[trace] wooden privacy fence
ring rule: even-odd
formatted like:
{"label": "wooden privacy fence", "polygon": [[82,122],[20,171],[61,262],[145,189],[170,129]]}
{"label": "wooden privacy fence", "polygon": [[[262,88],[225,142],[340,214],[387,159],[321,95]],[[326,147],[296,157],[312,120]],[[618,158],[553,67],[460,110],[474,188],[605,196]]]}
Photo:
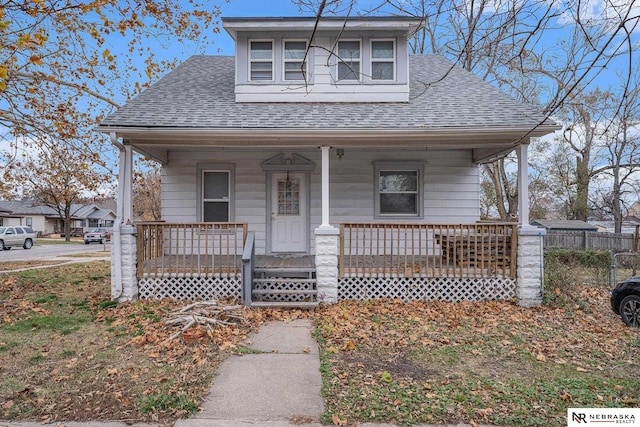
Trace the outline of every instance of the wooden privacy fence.
{"label": "wooden privacy fence", "polygon": [[247,224],[243,223],[166,223],[151,222],[137,224],[138,229],[137,250],[137,274],[139,278],[145,277],[190,276],[235,276],[240,274],[243,248],[247,234]]}
{"label": "wooden privacy fence", "polygon": [[340,277],[427,277],[431,278],[446,277],[489,277],[500,276],[514,279],[516,275],[517,240],[517,224],[511,223],[471,224],[461,225],[402,224],[358,223],[342,223],[340,227],[340,245],[339,268]]}
{"label": "wooden privacy fence", "polygon": [[543,238],[544,242],[544,249],[558,248],[583,250],[590,249],[609,250],[615,252],[625,252],[634,251],[634,244],[635,238],[634,234],[582,231],[547,231]]}

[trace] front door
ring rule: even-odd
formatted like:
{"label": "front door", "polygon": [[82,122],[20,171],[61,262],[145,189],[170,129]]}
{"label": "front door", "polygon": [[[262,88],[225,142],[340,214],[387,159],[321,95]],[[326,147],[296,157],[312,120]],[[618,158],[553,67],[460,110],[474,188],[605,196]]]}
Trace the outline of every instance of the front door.
{"label": "front door", "polygon": [[271,216],[271,228],[272,252],[306,252],[308,245],[307,241],[309,232],[307,222],[307,193],[305,173],[272,173]]}

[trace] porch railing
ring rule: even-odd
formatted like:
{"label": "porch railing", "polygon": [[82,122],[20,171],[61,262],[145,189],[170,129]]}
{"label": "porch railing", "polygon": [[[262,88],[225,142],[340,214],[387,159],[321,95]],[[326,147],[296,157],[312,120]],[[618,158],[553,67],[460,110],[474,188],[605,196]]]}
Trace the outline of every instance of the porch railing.
{"label": "porch railing", "polygon": [[247,223],[180,223],[146,222],[137,224],[138,229],[137,250],[137,274],[139,278],[145,277],[188,276],[236,276],[240,274],[242,261],[242,254],[247,234]]}
{"label": "porch railing", "polygon": [[340,277],[472,277],[476,278],[500,276],[515,279],[516,273],[517,240],[517,223],[485,223],[450,225],[414,224],[344,223],[340,227],[340,248],[339,269]]}

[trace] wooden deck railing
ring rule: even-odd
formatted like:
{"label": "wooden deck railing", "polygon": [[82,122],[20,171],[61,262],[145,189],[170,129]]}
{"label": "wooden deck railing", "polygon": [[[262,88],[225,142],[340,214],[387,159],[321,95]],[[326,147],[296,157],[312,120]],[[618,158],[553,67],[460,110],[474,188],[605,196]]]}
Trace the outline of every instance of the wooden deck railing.
{"label": "wooden deck railing", "polygon": [[137,274],[139,278],[152,276],[156,277],[194,275],[234,276],[240,274],[244,243],[247,236],[247,224],[241,223],[175,223],[151,222],[149,223],[138,223],[137,248]]}
{"label": "wooden deck railing", "polygon": [[500,276],[514,279],[516,275],[517,233],[517,223],[482,223],[463,225],[405,224],[356,223],[343,223],[340,227],[340,245],[339,272],[341,277],[491,277]]}

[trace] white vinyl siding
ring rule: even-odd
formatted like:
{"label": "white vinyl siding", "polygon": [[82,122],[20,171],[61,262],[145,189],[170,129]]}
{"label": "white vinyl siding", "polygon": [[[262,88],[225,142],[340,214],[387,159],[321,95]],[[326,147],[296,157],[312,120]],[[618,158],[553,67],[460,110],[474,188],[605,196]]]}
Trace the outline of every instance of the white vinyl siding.
{"label": "white vinyl siding", "polygon": [[394,40],[371,40],[371,80],[395,81],[396,56],[396,50]]}
{"label": "white vinyl siding", "polygon": [[[339,161],[333,150],[330,157],[330,223],[336,226],[341,222],[414,222],[442,224],[473,223],[479,219],[479,168],[471,162],[471,151],[423,151],[359,150],[346,148],[343,159]],[[231,209],[233,222],[247,223],[250,231],[256,232],[256,254],[266,254],[266,227],[270,219],[271,210],[266,209],[266,174],[261,168],[261,163],[281,152],[266,150],[236,151],[216,150],[218,151],[171,152],[168,165],[163,166],[162,179],[162,219],[167,222],[196,222],[201,221],[199,195],[201,190],[198,177],[202,170],[228,170],[232,171]],[[423,218],[407,217],[374,218],[374,206],[375,184],[373,163],[385,159],[404,162],[418,161],[424,164],[422,200]],[[310,231],[309,240],[312,253],[315,247],[314,230],[321,224],[321,159],[320,150],[292,150],[317,164],[310,177]]]}
{"label": "white vinyl siding", "polygon": [[274,61],[273,40],[251,40],[249,43],[250,47],[249,54],[250,69],[249,80],[254,81],[273,81],[274,71],[273,72]]}
{"label": "white vinyl siding", "polygon": [[337,73],[338,81],[359,81],[361,78],[361,40],[342,40],[338,42],[337,49],[338,60],[337,67]]}
{"label": "white vinyl siding", "polygon": [[307,63],[305,60],[305,56],[307,52],[307,42],[298,40],[286,40],[282,43],[284,44],[283,65],[283,80],[288,81],[302,81],[306,80],[307,73]]}

